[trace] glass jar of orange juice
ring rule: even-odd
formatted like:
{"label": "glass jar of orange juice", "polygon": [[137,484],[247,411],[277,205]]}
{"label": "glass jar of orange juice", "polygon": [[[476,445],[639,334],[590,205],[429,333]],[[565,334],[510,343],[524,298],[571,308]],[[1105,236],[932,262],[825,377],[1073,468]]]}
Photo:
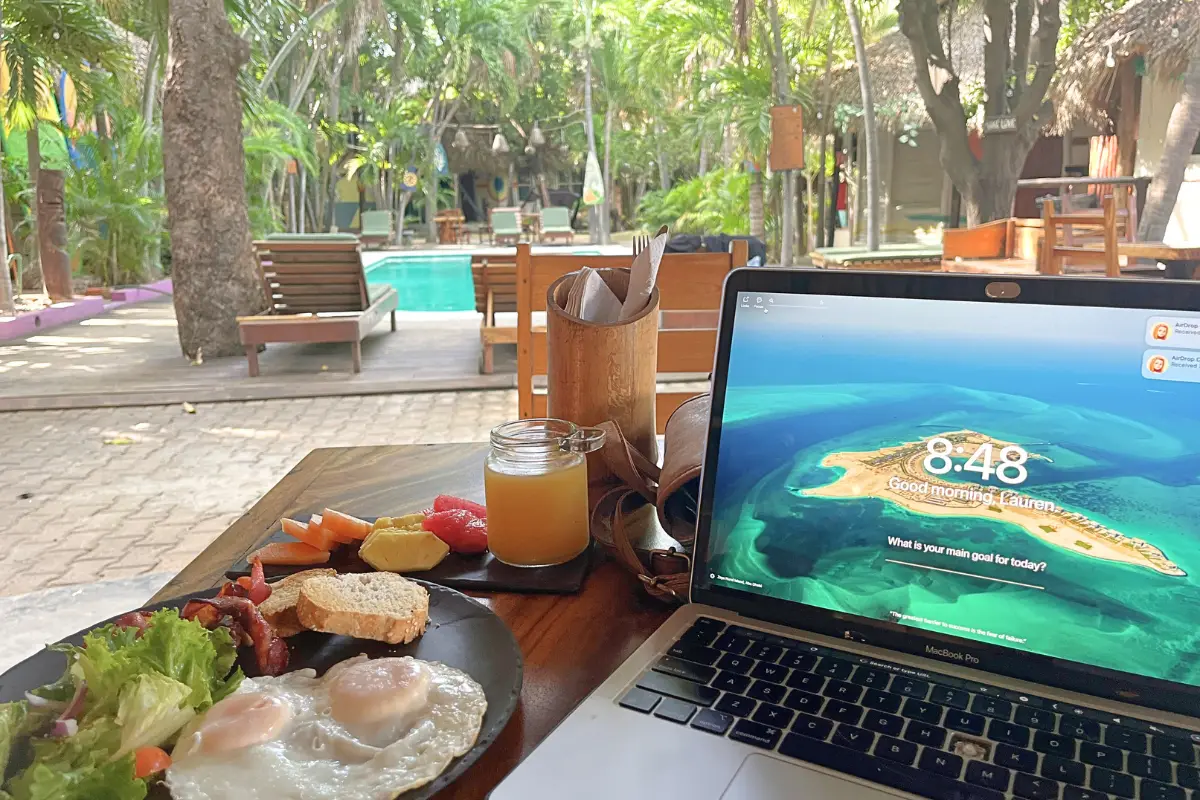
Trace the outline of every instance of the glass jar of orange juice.
{"label": "glass jar of orange juice", "polygon": [[571,560],[587,549],[590,539],[586,453],[600,448],[605,432],[592,428],[581,428],[569,422],[552,419],[531,419],[507,423],[491,430],[491,451],[485,464],[485,486],[488,515],[488,543],[494,557],[509,565],[527,567],[557,565]]}

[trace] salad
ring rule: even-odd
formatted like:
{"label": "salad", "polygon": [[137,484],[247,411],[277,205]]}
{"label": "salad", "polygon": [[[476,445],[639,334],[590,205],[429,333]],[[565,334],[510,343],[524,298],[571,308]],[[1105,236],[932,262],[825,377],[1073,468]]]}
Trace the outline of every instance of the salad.
{"label": "salad", "polygon": [[147,615],[135,613],[85,635],[83,646],[53,645],[51,649],[66,653],[69,667],[59,680],[28,693],[23,701],[0,704],[0,800],[141,800],[147,796],[150,782],[171,763],[166,750],[186,723],[237,689],[244,676],[235,666],[236,646],[228,627],[205,628],[200,622],[181,618],[175,609],[166,609]]}

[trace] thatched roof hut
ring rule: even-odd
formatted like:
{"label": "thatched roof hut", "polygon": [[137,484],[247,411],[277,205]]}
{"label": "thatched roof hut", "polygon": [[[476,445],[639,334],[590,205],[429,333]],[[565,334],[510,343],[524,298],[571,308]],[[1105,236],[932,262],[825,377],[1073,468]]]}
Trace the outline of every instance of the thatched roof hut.
{"label": "thatched roof hut", "polygon": [[1081,123],[1104,129],[1112,122],[1109,112],[1120,66],[1127,61],[1140,58],[1144,63],[1144,73],[1158,78],[1176,79],[1185,71],[1189,57],[1200,34],[1200,0],[1133,0],[1120,10],[1104,15],[1093,25],[1081,33],[1060,60],[1060,69],[1054,91],[1057,115],[1055,129],[1061,132]]}

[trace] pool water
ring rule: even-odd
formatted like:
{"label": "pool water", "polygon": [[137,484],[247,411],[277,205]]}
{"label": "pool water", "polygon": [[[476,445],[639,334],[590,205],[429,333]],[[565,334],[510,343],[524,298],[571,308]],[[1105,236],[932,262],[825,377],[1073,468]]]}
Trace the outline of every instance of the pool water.
{"label": "pool water", "polygon": [[369,284],[389,284],[398,292],[399,311],[471,311],[475,309],[474,290],[471,268],[471,254],[451,255],[389,257],[368,268],[365,275]]}

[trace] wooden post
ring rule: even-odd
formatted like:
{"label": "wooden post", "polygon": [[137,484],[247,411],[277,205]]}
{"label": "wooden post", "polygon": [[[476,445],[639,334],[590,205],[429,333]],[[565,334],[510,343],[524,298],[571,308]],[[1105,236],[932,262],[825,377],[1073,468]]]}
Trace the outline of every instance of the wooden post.
{"label": "wooden post", "polygon": [[73,291],[70,261],[66,251],[67,241],[64,202],[65,179],[62,171],[42,168],[38,171],[37,184],[37,198],[39,227],[38,234],[41,269],[48,295],[55,302],[70,300],[73,296]]}
{"label": "wooden post", "polygon": [[1104,223],[1103,237],[1104,243],[1104,257],[1106,276],[1115,278],[1121,275],[1119,262],[1115,194],[1110,194],[1102,199]]}
{"label": "wooden post", "polygon": [[1057,237],[1056,224],[1054,218],[1054,210],[1053,197],[1047,197],[1042,200],[1043,217],[1043,229],[1042,246],[1040,254],[1039,272],[1044,275],[1056,275],[1061,274],[1061,262],[1056,258],[1054,250],[1057,245]]}
{"label": "wooden post", "polygon": [[517,266],[517,294],[518,322],[517,339],[518,345],[517,374],[519,419],[527,419],[533,416],[533,380],[532,318],[531,275],[532,271],[531,246],[526,243],[518,243],[516,260]]}

